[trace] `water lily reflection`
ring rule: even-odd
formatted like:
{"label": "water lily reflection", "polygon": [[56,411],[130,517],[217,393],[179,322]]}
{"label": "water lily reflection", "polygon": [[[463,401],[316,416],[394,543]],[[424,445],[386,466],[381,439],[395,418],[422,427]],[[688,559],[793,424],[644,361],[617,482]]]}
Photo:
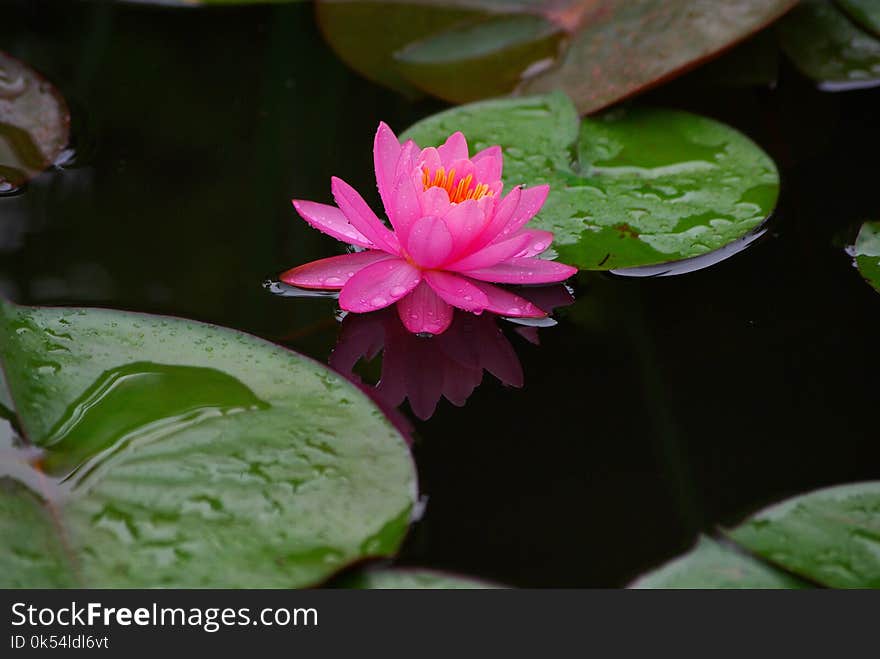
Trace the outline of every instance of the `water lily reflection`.
{"label": "water lily reflection", "polygon": [[[441,398],[461,407],[483,380],[483,372],[488,372],[505,385],[518,388],[524,385],[524,374],[519,358],[501,326],[507,321],[491,313],[476,315],[456,310],[449,327],[442,335],[430,336],[412,334],[404,325],[395,309],[388,308],[368,314],[349,314],[344,317],[336,346],[329,360],[332,368],[357,381],[354,369],[359,360],[370,361],[382,352],[381,378],[371,391],[381,403],[389,407],[397,407],[407,399],[412,412],[424,421],[433,415]],[[548,310],[574,302],[567,287],[557,286],[523,289],[517,293]],[[538,326],[511,325],[512,329],[531,342],[538,344]]]}

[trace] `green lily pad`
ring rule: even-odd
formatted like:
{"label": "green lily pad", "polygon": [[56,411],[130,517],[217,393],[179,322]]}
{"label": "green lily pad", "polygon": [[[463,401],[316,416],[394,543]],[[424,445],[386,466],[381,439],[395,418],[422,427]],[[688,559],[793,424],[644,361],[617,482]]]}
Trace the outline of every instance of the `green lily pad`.
{"label": "green lily pad", "polygon": [[343,378],[310,359],[239,332],[182,319],[97,309],[31,308],[0,302],[0,360],[28,448],[0,465],[0,587],[301,587],[319,582],[352,561],[395,553],[406,531],[415,495],[415,472],[405,440],[364,394]]}
{"label": "green lily pad", "polygon": [[327,40],[344,61],[367,77],[409,93],[417,89],[459,103],[508,92],[535,93],[561,89],[570,95],[581,113],[593,112],[694,67],[760,30],[796,4],[796,0],[745,0],[723,9],[713,0],[491,0],[317,0],[318,19]]}
{"label": "green lily pad", "polygon": [[803,74],[817,82],[820,89],[828,91],[843,91],[880,85],[880,40],[862,30],[845,16],[830,0],[806,0],[779,23],[778,27],[782,49]]}
{"label": "green lily pad", "polygon": [[880,588],[880,482],[866,482],[828,488],[790,499],[764,510],[729,532],[729,536],[740,545],[768,561],[822,585],[837,588]]}
{"label": "green lily pad", "polygon": [[537,16],[524,15],[490,17],[457,25],[412,43],[392,55],[398,71],[415,86],[436,96],[460,103],[506,94],[518,84],[523,73],[537,62],[550,62],[557,52],[564,33],[559,27]]}
{"label": "green lily pad", "polygon": [[864,28],[880,36],[880,4],[875,0],[837,0],[837,5],[840,7],[850,16]]}
{"label": "green lily pad", "polygon": [[436,145],[457,129],[463,132],[474,150],[498,143],[504,150],[504,179],[507,186],[549,183],[551,188],[549,199],[531,226],[555,232],[554,248],[560,260],[586,270],[613,270],[667,263],[703,256],[739,241],[747,241],[774,209],[779,189],[779,177],[773,161],[747,137],[722,123],[684,112],[658,109],[621,110],[579,121],[575,107],[565,95],[557,94],[482,102],[446,111],[421,121],[406,131],[402,138],[413,138],[422,146]]}
{"label": "green lily pad", "polygon": [[[324,36],[337,55],[349,66],[369,79],[411,96],[419,95],[420,91],[401,71],[394,57],[395,53],[420,40],[449,29],[458,24],[486,18],[486,13],[478,13],[447,3],[414,7],[392,2],[374,2],[355,0],[351,1],[316,2],[316,16]],[[376,39],[376,34],[381,34],[381,39]]]}
{"label": "green lily pad", "polygon": [[0,194],[12,191],[51,165],[59,156],[68,143],[70,118],[66,104],[60,93],[45,79],[22,62],[0,51]]}
{"label": "green lily pad", "polygon": [[461,589],[494,589],[502,587],[491,583],[471,578],[424,569],[400,568],[393,569],[367,569],[355,573],[341,582],[338,587],[356,589],[448,589],[452,590]]}
{"label": "green lily pad", "polygon": [[804,588],[808,586],[802,582],[753,558],[740,550],[702,535],[695,546],[690,551],[634,581],[629,587],[638,589],[697,588],[733,589],[740,588],[780,589]]}
{"label": "green lily pad", "polygon": [[857,237],[856,242],[852,249],[852,254],[857,268],[866,281],[876,290],[880,293],[880,221],[864,222]]}
{"label": "green lily pad", "polygon": [[752,516],[735,528],[726,532],[726,539],[721,542],[703,536],[690,552],[637,579],[630,587],[643,588],[807,588],[818,586],[837,588],[880,588],[880,480],[826,488],[784,501]]}

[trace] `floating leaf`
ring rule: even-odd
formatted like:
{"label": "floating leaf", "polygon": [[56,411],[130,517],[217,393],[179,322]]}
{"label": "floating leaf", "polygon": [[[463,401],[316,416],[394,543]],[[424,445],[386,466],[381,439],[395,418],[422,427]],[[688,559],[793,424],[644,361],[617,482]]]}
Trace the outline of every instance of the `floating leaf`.
{"label": "floating leaf", "polygon": [[768,561],[817,583],[836,588],[880,588],[880,482],[867,482],[828,488],[790,499],[756,514],[743,524],[729,532],[730,537],[739,544]]}
{"label": "floating leaf", "polygon": [[781,44],[784,51],[802,73],[817,82],[820,89],[828,91],[840,91],[870,87],[880,84],[880,41],[857,27],[828,0],[807,0],[788,15],[778,26]]}
{"label": "floating leaf", "polygon": [[70,119],[66,103],[58,91],[44,78],[21,62],[0,51],[0,194],[12,191],[53,163],[68,144]]}
{"label": "floating leaf", "polygon": [[360,571],[341,581],[339,586],[344,588],[363,589],[494,589],[500,586],[476,579],[429,570],[405,568],[395,569],[371,569]]}
{"label": "floating leaf", "polygon": [[485,18],[485,14],[477,13],[446,3],[414,7],[391,2],[373,2],[356,0],[349,2],[316,2],[316,15],[325,37],[338,56],[355,70],[374,81],[410,95],[418,94],[418,90],[399,69],[394,57],[396,52],[419,40],[444,31],[464,21]]}
{"label": "floating leaf", "polygon": [[709,59],[773,22],[796,4],[795,0],[750,0],[734,2],[711,0],[606,0],[598,2],[591,0],[572,0],[569,11],[562,15],[575,26],[570,45],[558,65],[545,73],[526,80],[518,89],[521,93],[536,93],[562,89],[571,96],[582,114],[598,110],[673,77]]}
{"label": "floating leaf", "polygon": [[774,209],[779,187],[778,173],[771,159],[746,136],[716,121],[683,112],[655,109],[616,111],[580,122],[572,104],[563,94],[481,102],[440,113],[413,125],[404,135],[424,146],[436,145],[457,129],[463,131],[474,150],[498,143],[504,148],[506,185],[550,183],[551,196],[532,225],[555,232],[554,246],[561,261],[589,270],[610,270],[671,262],[707,254],[740,240],[743,245]]}
{"label": "floating leaf", "polygon": [[880,36],[880,4],[875,0],[837,0],[837,4],[848,14],[863,27],[877,35]]}
{"label": "floating leaf", "polygon": [[756,514],[726,534],[728,538],[721,542],[702,537],[690,552],[639,578],[631,586],[638,588],[808,588],[816,585],[837,588],[880,588],[880,480],[828,488],[787,500]]}
{"label": "floating leaf", "polygon": [[242,333],[186,320],[97,309],[25,308],[0,302],[0,358],[25,436],[35,447],[1,464],[0,499],[3,539],[0,549],[0,584],[5,587],[67,586],[112,587],[295,587],[316,583],[356,559],[394,554],[405,533],[415,495],[415,471],[403,438],[365,395],[331,370],[302,356]]}
{"label": "floating leaf", "polygon": [[526,15],[511,15],[484,19],[463,25],[458,24],[446,31],[433,34],[424,40],[413,42],[393,55],[400,73],[417,87],[439,97],[464,102],[505,94],[517,85],[524,71],[538,63],[551,61],[557,52],[562,33],[558,27],[539,17]]}
{"label": "floating leaf", "polygon": [[581,113],[593,112],[676,75],[717,54],[769,24],[793,6],[796,0],[748,0],[730,4],[713,0],[531,0],[402,0],[381,2],[345,0],[317,0],[318,18],[327,40],[345,62],[368,77],[406,92],[415,87],[458,103],[512,91],[532,93],[562,89],[572,97]]}
{"label": "floating leaf", "polygon": [[852,250],[856,266],[867,282],[880,293],[880,221],[864,222],[860,230]]}
{"label": "floating leaf", "polygon": [[685,554],[641,577],[631,584],[631,588],[655,589],[660,588],[738,588],[787,589],[808,587],[804,583],[753,558],[740,550],[702,535],[694,548]]}

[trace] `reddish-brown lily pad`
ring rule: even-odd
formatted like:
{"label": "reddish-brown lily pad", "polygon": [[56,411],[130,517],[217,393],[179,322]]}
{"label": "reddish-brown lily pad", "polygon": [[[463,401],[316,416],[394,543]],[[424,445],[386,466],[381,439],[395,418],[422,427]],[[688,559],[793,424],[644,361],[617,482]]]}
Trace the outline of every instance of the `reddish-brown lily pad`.
{"label": "reddish-brown lily pad", "polygon": [[58,90],[40,75],[23,63],[5,53],[0,52],[0,193],[13,190],[48,167],[56,160],[68,143],[70,118],[66,103]]}
{"label": "reddish-brown lily pad", "polygon": [[580,113],[593,112],[679,74],[719,54],[775,20],[796,4],[796,0],[745,0],[735,3],[711,0],[387,0],[317,0],[318,20],[328,41],[344,61],[364,75],[405,92],[418,89],[454,102],[466,102],[504,92],[528,93],[562,89],[574,100]]}

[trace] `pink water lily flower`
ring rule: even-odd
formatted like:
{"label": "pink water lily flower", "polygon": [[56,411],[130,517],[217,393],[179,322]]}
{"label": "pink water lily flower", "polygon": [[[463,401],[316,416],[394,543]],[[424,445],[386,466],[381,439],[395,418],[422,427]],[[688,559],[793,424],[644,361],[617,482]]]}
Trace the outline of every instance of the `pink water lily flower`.
{"label": "pink water lily flower", "polygon": [[493,284],[542,284],[562,281],[576,272],[574,267],[536,257],[551,245],[553,233],[524,227],[540,209],[549,193],[549,186],[515,187],[503,198],[501,147],[492,146],[469,158],[467,142],[460,131],[451,135],[441,147],[420,149],[411,139],[402,145],[389,127],[381,122],[374,142],[374,164],[379,193],[393,230],[384,224],[356,191],[335,176],[330,187],[338,207],[294,199],[295,209],[313,228],[363,250],[315,261],[282,273],[281,281],[302,288],[340,290],[339,302],[342,309],[357,313],[373,312],[395,303],[401,320],[410,332],[440,334],[452,323],[453,306],[476,314],[485,311],[511,317],[544,317],[546,312],[522,297]]}

